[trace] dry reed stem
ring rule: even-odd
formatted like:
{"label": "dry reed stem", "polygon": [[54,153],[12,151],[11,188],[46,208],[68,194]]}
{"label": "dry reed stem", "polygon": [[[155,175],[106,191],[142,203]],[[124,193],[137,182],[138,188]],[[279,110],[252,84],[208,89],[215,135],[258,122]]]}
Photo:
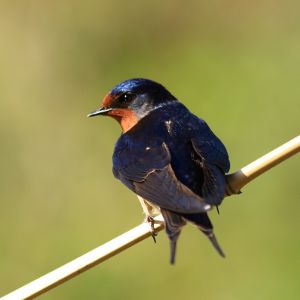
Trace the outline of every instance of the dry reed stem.
{"label": "dry reed stem", "polygon": [[[12,292],[1,298],[1,300],[11,300],[32,299],[41,294],[65,282],[75,276],[87,270],[145,239],[151,235],[150,227],[148,223],[144,223],[85,254],[24,286]],[[300,135],[265,155],[236,172],[227,176],[227,187],[226,191],[228,196],[239,193],[241,188],[258,176],[300,151]],[[163,219],[160,215],[155,218],[155,232],[161,231],[164,227]]]}

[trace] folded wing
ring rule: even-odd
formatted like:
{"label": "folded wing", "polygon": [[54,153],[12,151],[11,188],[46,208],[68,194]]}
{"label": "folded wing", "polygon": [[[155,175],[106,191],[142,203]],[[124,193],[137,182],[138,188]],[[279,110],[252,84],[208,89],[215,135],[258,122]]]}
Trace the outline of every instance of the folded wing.
{"label": "folded wing", "polygon": [[229,170],[230,166],[228,155],[226,150],[224,146],[220,140],[212,133],[207,126],[207,130],[203,134],[198,137],[191,138],[192,146],[196,153],[196,161],[202,169],[204,178],[202,188],[202,194],[204,199],[206,203],[213,205],[219,205],[224,197],[225,187],[226,186],[225,175]]}
{"label": "folded wing", "polygon": [[[124,164],[124,159],[122,160],[122,164],[114,163],[114,175],[118,178],[128,187],[140,196],[148,200],[162,208],[172,211],[182,213],[192,213],[208,211],[211,207],[203,198],[196,194],[178,180],[171,166],[171,158],[170,153],[165,143],[162,143],[158,145],[150,147],[143,153],[138,153],[141,155],[130,155],[135,159],[128,159]],[[127,154],[123,152],[122,157]]]}

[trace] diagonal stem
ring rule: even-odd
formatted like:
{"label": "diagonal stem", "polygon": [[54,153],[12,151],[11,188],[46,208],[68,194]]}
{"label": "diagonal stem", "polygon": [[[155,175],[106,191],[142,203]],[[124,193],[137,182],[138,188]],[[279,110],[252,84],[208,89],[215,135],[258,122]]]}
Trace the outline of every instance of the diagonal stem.
{"label": "diagonal stem", "polygon": [[[127,232],[64,265],[45,275],[14,291],[1,298],[1,300],[11,300],[32,299],[59,285],[119,253],[145,239],[153,234],[152,230],[147,223],[143,223]],[[227,187],[226,192],[227,196],[240,193],[240,189],[248,183],[263,173],[300,151],[300,135],[265,155],[232,174],[227,175]],[[154,218],[155,222],[154,227],[155,232],[161,231],[164,227],[163,217],[160,215]]]}
{"label": "diagonal stem", "polygon": [[241,188],[257,177],[280,163],[285,160],[294,155],[300,151],[300,135],[291,140],[249,164],[236,172],[232,174],[227,175],[227,196],[240,193]]}

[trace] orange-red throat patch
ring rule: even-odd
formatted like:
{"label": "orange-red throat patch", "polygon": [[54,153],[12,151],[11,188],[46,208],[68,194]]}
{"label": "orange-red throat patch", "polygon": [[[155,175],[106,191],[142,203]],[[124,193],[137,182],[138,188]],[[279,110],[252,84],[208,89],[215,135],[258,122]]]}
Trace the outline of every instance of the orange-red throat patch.
{"label": "orange-red throat patch", "polygon": [[106,114],[116,119],[120,124],[123,132],[125,133],[138,123],[139,119],[135,113],[131,110],[127,109],[114,109]]}
{"label": "orange-red throat patch", "polygon": [[[115,108],[110,111],[106,113],[115,119],[120,123],[122,130],[124,133],[131,129],[132,127],[136,125],[139,120],[137,116],[132,110],[124,108]],[[112,103],[115,98],[111,93],[108,93],[103,99],[102,103],[104,108],[110,108],[110,107]]]}

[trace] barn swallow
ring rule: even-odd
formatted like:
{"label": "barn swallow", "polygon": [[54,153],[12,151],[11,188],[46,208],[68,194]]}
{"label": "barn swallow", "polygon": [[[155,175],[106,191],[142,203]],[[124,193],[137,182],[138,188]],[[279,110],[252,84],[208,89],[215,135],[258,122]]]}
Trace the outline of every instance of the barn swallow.
{"label": "barn swallow", "polygon": [[170,259],[171,264],[175,263],[176,244],[182,228],[188,222],[195,224],[209,239],[219,254],[224,257],[224,254],[213,232],[213,227],[207,213],[211,209],[220,205],[224,197],[226,184],[225,175],[229,170],[230,164],[226,148],[211,130],[205,121],[192,114],[183,104],[160,84],[147,79],[138,78],[125,81],[114,87],[103,99],[102,107],[87,116],[91,117],[100,115],[109,116],[117,120],[121,126],[122,133],[115,146],[113,157],[113,175],[137,195],[141,202],[148,220],[150,220],[158,207],[165,221],[165,229],[170,241],[171,254]]}

